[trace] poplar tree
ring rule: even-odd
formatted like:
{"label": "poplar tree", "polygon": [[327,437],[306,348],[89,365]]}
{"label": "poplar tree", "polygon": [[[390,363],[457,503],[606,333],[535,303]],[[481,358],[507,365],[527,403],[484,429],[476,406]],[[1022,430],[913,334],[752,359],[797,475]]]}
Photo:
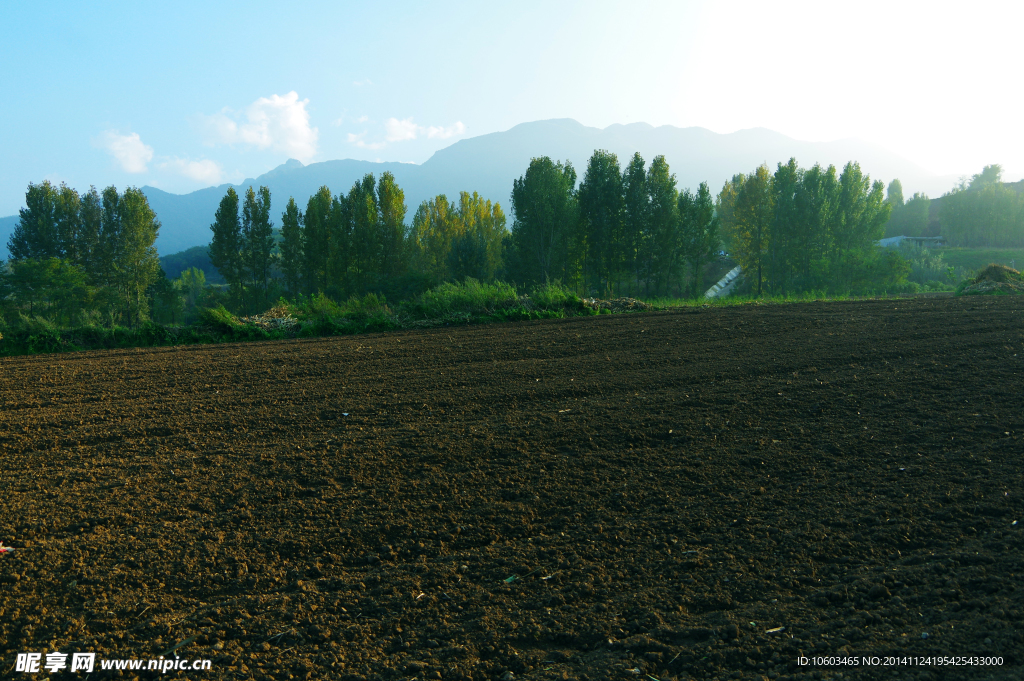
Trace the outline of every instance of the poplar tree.
{"label": "poplar tree", "polygon": [[645,179],[645,185],[649,203],[649,224],[650,242],[656,250],[656,256],[651,259],[653,269],[648,276],[657,275],[656,286],[663,283],[665,294],[669,293],[673,273],[679,268],[683,247],[680,231],[680,209],[675,176],[670,173],[669,166],[664,156],[657,156],[653,161]]}
{"label": "poplar tree", "polygon": [[148,302],[145,294],[146,290],[156,279],[160,268],[158,255],[154,245],[160,225],[143,192],[136,187],[129,187],[123,193],[118,204],[119,228],[114,271],[125,297],[127,317],[132,325],[137,325],[148,317]]}
{"label": "poplar tree", "polygon": [[294,198],[290,196],[286,209],[282,214],[281,268],[287,290],[293,295],[298,293],[301,279],[303,256],[303,213],[299,210]]}
{"label": "poplar tree", "polygon": [[246,193],[242,211],[241,236],[241,262],[245,281],[251,286],[250,306],[255,312],[259,306],[267,304],[274,241],[273,234],[273,224],[270,219],[271,196],[268,188],[262,185],[257,194],[250,185]]}
{"label": "poplar tree", "polygon": [[331,260],[333,254],[335,261],[342,255],[337,249],[332,249],[331,226],[333,201],[330,191],[326,186],[322,186],[308,201],[305,213],[305,224],[302,243],[303,261],[303,277],[307,291],[311,294],[324,293],[328,290]]}
{"label": "poplar tree", "polygon": [[57,191],[48,180],[39,184],[29,184],[26,194],[26,207],[19,210],[19,219],[8,242],[8,249],[12,260],[35,259],[46,259],[60,256],[59,239],[57,227]]}
{"label": "poplar tree", "polygon": [[458,215],[457,207],[442,194],[421,203],[414,215],[412,229],[412,242],[417,254],[417,265],[436,284],[450,279],[449,256],[454,242],[462,235],[463,225]]}
{"label": "poplar tree", "polygon": [[622,188],[622,177],[616,154],[603,150],[596,150],[589,160],[587,169],[578,192],[579,210],[581,226],[586,238],[586,277],[588,286],[595,286],[605,293],[611,293],[615,283],[615,276],[622,262],[621,239],[624,203]]}
{"label": "poplar tree", "polygon": [[652,266],[653,249],[650,248],[651,240],[651,200],[644,161],[638,151],[633,156],[623,173],[622,183],[624,198],[623,229],[623,246],[625,250],[624,265],[632,276],[631,287],[639,288],[641,268],[650,273]]}
{"label": "poplar tree", "polygon": [[236,308],[242,305],[242,283],[243,271],[241,257],[242,236],[239,215],[239,198],[234,188],[229,187],[215,214],[215,221],[211,226],[213,235],[209,250],[211,262],[228,284]]}
{"label": "poplar tree", "polygon": [[468,276],[480,280],[492,280],[502,265],[502,246],[507,233],[505,227],[505,217],[499,204],[485,199],[475,192],[471,195],[467,192],[461,192],[457,212],[458,231],[459,236],[453,241],[449,255],[449,276],[457,280]]}
{"label": "poplar tree", "polygon": [[347,197],[347,201],[351,226],[349,241],[349,265],[347,271],[349,289],[362,293],[372,286],[380,269],[381,246],[378,228],[379,219],[376,192],[376,182],[373,174],[365,174],[361,181],[354,183]]}
{"label": "poplar tree", "polygon": [[576,173],[571,163],[555,163],[548,157],[533,158],[524,175],[514,181],[511,197],[514,214],[510,237],[511,255],[509,266],[514,279],[523,283],[540,283],[559,278],[566,283],[577,281],[581,268],[581,251],[586,243],[577,234],[578,206],[576,198]]}
{"label": "poplar tree", "polygon": [[772,179],[775,209],[769,258],[770,262],[770,278],[776,290],[783,294],[787,291],[793,266],[793,259],[796,253],[796,245],[799,239],[799,215],[797,205],[797,195],[801,179],[801,172],[794,157],[785,164],[779,163]]}
{"label": "poplar tree", "polygon": [[78,250],[81,263],[93,284],[97,284],[102,281],[101,249],[102,213],[103,215],[102,200],[96,188],[92,186],[89,191],[83,195],[81,200],[80,217],[81,223],[79,235],[80,239]]}
{"label": "poplar tree", "polygon": [[766,165],[763,164],[745,178],[736,199],[732,236],[734,243],[738,246],[736,255],[745,271],[755,279],[757,296],[763,295],[764,271],[774,215],[773,195],[771,187],[771,175]]}
{"label": "poplar tree", "polygon": [[405,260],[405,241],[406,233],[405,218],[407,210],[403,191],[397,184],[393,175],[389,170],[382,174],[377,186],[379,256],[380,260],[379,269],[380,275],[386,279],[393,279],[403,272]]}
{"label": "poplar tree", "polygon": [[707,182],[702,182],[694,196],[687,190],[679,194],[679,208],[681,229],[682,253],[690,264],[691,274],[690,295],[696,299],[701,293],[704,267],[720,247],[719,218],[715,212],[715,206]]}

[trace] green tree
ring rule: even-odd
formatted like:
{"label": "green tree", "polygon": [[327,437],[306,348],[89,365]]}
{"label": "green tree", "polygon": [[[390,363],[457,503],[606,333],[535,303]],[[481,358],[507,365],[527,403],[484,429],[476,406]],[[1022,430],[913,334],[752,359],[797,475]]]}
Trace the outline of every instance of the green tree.
{"label": "green tree", "polygon": [[154,281],[148,290],[150,302],[151,316],[155,322],[167,324],[177,324],[184,320],[184,304],[181,295],[174,282],[170,281],[161,266]]}
{"label": "green tree", "polygon": [[625,248],[624,265],[632,276],[631,289],[639,289],[642,270],[650,276],[653,271],[653,257],[655,253],[651,231],[652,197],[643,159],[638,151],[633,156],[623,173],[622,182],[624,200],[623,205],[623,244]]}
{"label": "green tree", "polygon": [[257,194],[251,186],[247,190],[242,209],[241,238],[241,262],[244,279],[251,288],[250,309],[254,312],[267,305],[271,272],[272,256],[274,245],[273,224],[270,219],[271,197],[269,189],[262,185]]}
{"label": "green tree", "polygon": [[831,280],[830,259],[840,199],[840,186],[836,169],[831,165],[826,169],[817,164],[802,173],[795,199],[797,221],[791,248],[791,259],[799,288],[814,289],[828,286]]}
{"label": "green tree", "polygon": [[753,172],[747,175],[736,198],[732,228],[731,241],[735,250],[734,256],[738,259],[745,272],[752,276],[756,286],[756,293],[759,297],[763,292],[764,272],[771,235],[771,228],[774,221],[774,199],[771,183],[772,177],[766,165],[762,164]]}
{"label": "green tree", "polygon": [[402,274],[406,267],[406,229],[405,220],[407,209],[403,190],[398,186],[392,173],[385,170],[377,184],[377,189],[379,256],[379,274],[389,281]]}
{"label": "green tree", "polygon": [[30,259],[46,259],[61,256],[57,224],[58,200],[58,192],[48,180],[39,184],[29,184],[26,194],[26,207],[19,210],[19,219],[8,242],[8,249],[12,260]]}
{"label": "green tree", "polygon": [[644,184],[648,207],[647,226],[644,230],[650,235],[649,242],[656,250],[649,262],[648,279],[654,277],[657,290],[663,290],[665,295],[670,295],[673,274],[677,273],[682,264],[684,253],[683,234],[681,230],[679,194],[676,188],[676,180],[663,156],[656,156],[647,173]]}
{"label": "green tree", "polygon": [[229,285],[234,306],[238,309],[242,306],[243,289],[242,236],[239,215],[239,197],[234,188],[229,187],[215,214],[215,220],[211,227],[213,234],[210,246],[210,261]]}
{"label": "green tree", "polygon": [[459,219],[457,207],[442,194],[432,199],[422,202],[414,215],[412,227],[412,241],[419,267],[424,271],[435,284],[451,279],[449,255],[455,242],[461,237],[464,231],[464,223]]}
{"label": "green tree", "polygon": [[331,265],[332,258],[336,263],[345,254],[339,251],[337,243],[332,244],[331,234],[332,228],[332,210],[333,202],[330,190],[323,185],[308,201],[305,213],[305,227],[303,231],[302,251],[304,259],[303,268],[303,278],[306,283],[306,289],[311,294],[326,292],[330,283]]}
{"label": "green tree", "polygon": [[1001,166],[991,164],[969,181],[963,181],[939,200],[939,220],[943,235],[951,245],[975,247],[1024,247],[1024,193],[1016,191],[1001,182]]}
{"label": "green tree", "polygon": [[467,192],[461,192],[457,211],[458,235],[453,241],[449,255],[448,271],[451,278],[458,280],[468,277],[485,281],[492,280],[502,266],[502,244],[507,235],[504,214],[499,204],[484,199],[475,192],[471,195]]}
{"label": "green tree", "polygon": [[899,179],[897,178],[891,181],[887,188],[886,197],[886,201],[892,206],[892,210],[895,211],[904,205],[904,195],[902,185]]}
{"label": "green tree", "polygon": [[883,237],[885,224],[889,218],[891,206],[884,201],[884,185],[879,181],[871,182],[870,177],[863,174],[858,163],[848,162],[840,177],[840,197],[835,236],[833,243],[833,271],[838,277],[836,281],[843,289],[851,285],[855,271],[859,269],[859,263],[865,262],[876,241]]}
{"label": "green tree", "polygon": [[379,220],[375,177],[371,174],[366,174],[361,181],[354,184],[347,197],[347,201],[351,223],[350,240],[350,260],[347,268],[352,290],[362,293],[375,286],[381,269],[382,244],[380,239]]}
{"label": "green tree", "polygon": [[173,283],[174,289],[179,293],[182,303],[183,320],[187,322],[193,318],[197,309],[203,302],[207,296],[207,284],[205,272],[195,267],[192,267],[183,271]]}
{"label": "green tree", "polygon": [[81,266],[59,258],[25,258],[12,261],[6,277],[7,287],[11,290],[15,303],[20,306],[27,305],[29,314],[44,316],[63,326],[75,325],[89,306],[92,296],[85,271]]}
{"label": "green tree", "polygon": [[900,236],[925,236],[929,225],[931,202],[928,196],[922,193],[915,193],[910,200],[900,206],[891,203],[892,211],[885,227],[884,237]]}
{"label": "green tree", "polygon": [[720,247],[719,227],[720,222],[715,210],[715,203],[706,182],[702,182],[696,195],[691,195],[688,190],[679,194],[679,207],[682,247],[682,252],[690,264],[691,274],[690,295],[695,299],[702,294],[704,268]]}
{"label": "green tree", "polygon": [[136,325],[148,318],[148,303],[145,294],[148,288],[156,279],[159,269],[159,260],[154,244],[160,228],[160,224],[145,195],[139,188],[129,187],[123,192],[118,203],[119,232],[113,267],[116,281],[125,301],[125,317],[130,324]]}
{"label": "green tree", "polygon": [[587,169],[578,191],[579,212],[582,230],[585,240],[585,283],[588,288],[595,288],[604,293],[611,293],[616,283],[616,277],[624,261],[622,243],[624,200],[621,174],[617,156],[605,150],[596,150],[589,160]]}
{"label": "green tree", "polygon": [[301,279],[303,258],[303,213],[299,210],[294,198],[290,197],[286,209],[282,214],[281,245],[281,269],[287,290],[293,295],[298,293]]}
{"label": "green tree", "polygon": [[799,220],[800,216],[797,197],[802,179],[802,173],[794,157],[785,164],[779,163],[772,179],[772,185],[774,208],[774,218],[771,230],[772,234],[769,256],[769,277],[773,289],[785,295],[789,287],[795,265],[796,253],[801,235]]}
{"label": "green tree", "polygon": [[732,251],[731,235],[736,231],[735,207],[738,195],[746,176],[742,174],[737,174],[724,183],[722,189],[716,198],[716,213],[720,221],[722,236],[728,251]]}
{"label": "green tree", "polygon": [[527,284],[534,284],[559,279],[567,283],[578,281],[582,242],[577,238],[578,208],[576,200],[576,173],[570,163],[555,163],[548,157],[533,158],[524,175],[514,181],[511,198],[514,214],[510,238],[510,272],[515,280]]}
{"label": "green tree", "polygon": [[79,261],[84,268],[93,284],[97,284],[103,280],[101,239],[103,210],[101,197],[94,186],[81,197],[79,242],[77,247]]}

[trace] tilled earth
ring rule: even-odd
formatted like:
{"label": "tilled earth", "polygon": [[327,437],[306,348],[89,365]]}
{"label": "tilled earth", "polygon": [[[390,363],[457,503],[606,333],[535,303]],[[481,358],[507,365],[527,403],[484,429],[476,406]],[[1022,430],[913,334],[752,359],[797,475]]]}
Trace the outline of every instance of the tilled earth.
{"label": "tilled earth", "polygon": [[[800,679],[804,678],[1013,679],[1024,676],[1024,473],[1024,318],[1019,297],[792,304],[645,313],[311,340],[0,359],[0,540],[17,551],[0,555],[0,679],[57,678],[16,672],[16,654],[94,651],[99,659],[211,659],[209,672],[168,672],[163,679]],[[101,672],[90,677],[157,678],[156,672]],[[935,656],[968,663],[972,666],[939,666]],[[815,657],[859,664],[831,667]]]}

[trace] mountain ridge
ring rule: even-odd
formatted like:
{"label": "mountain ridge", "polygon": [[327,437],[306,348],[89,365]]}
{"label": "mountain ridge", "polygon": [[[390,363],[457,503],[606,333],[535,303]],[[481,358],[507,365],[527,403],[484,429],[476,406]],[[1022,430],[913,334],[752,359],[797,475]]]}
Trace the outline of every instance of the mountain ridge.
{"label": "mountain ridge", "polygon": [[[437,151],[422,164],[341,159],[304,164],[292,158],[258,177],[201,189],[185,194],[175,194],[147,185],[142,188],[162,224],[156,247],[163,256],[210,242],[210,228],[218,203],[230,185],[242,194],[248,186],[269,186],[276,224],[290,195],[303,207],[311,194],[326,184],[334,194],[345,192],[366,173],[392,172],[406,196],[408,222],[421,201],[443,194],[454,200],[460,191],[478,192],[483,197],[500,203],[508,214],[512,182],[526,171],[531,158],[542,156],[573,163],[580,181],[586,170],[586,161],[596,148],[616,152],[623,167],[635,151],[639,151],[648,165],[656,155],[665,155],[680,187],[695,190],[701,181],[707,181],[714,192],[733,174],[749,172],[763,162],[771,167],[794,156],[803,168],[818,162],[840,166],[851,160],[859,161],[865,172],[886,183],[899,176],[905,192],[924,191],[935,197],[952,186],[954,179],[932,175],[912,162],[871,143],[854,138],[825,142],[803,142],[766,128],[752,128],[724,134],[699,127],[653,126],[646,123],[614,124],[602,129],[583,125],[573,119],[565,118],[521,123],[507,130],[463,139]],[[0,257],[6,257],[6,244],[18,216],[0,218]]]}

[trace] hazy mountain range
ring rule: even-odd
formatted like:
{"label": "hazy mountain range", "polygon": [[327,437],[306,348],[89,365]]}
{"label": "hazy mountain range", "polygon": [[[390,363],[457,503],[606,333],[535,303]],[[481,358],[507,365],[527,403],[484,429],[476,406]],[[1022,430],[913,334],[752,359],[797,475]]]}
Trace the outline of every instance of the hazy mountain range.
{"label": "hazy mountain range", "polygon": [[[501,204],[510,215],[510,197],[513,181],[524,173],[532,157],[547,156],[559,161],[571,161],[582,180],[588,159],[596,148],[616,153],[623,167],[637,150],[648,164],[657,155],[664,154],[681,187],[694,189],[706,180],[715,194],[732,174],[749,172],[764,161],[772,168],[794,156],[803,168],[817,163],[842,167],[849,160],[859,161],[864,171],[886,183],[899,177],[907,197],[920,190],[935,198],[954,186],[955,177],[933,175],[910,161],[870,143],[855,139],[821,143],[799,141],[760,127],[723,135],[701,128],[654,127],[647,124],[612,125],[603,129],[585,126],[569,118],[523,123],[509,130],[461,140],[435,153],[423,164],[337,160],[308,164],[293,159],[262,175],[235,185],[221,185],[178,196],[150,186],[142,187],[163,226],[156,244],[161,256],[208,243],[215,211],[228,186],[234,186],[241,194],[247,186],[268,186],[272,194],[273,212],[277,225],[289,196],[294,196],[303,209],[309,196],[325,184],[335,194],[346,191],[365,174],[391,171],[405,194],[409,221],[421,201],[443,193],[454,200],[460,191],[474,191]],[[0,257],[6,257],[6,244],[18,217],[0,218]]]}

